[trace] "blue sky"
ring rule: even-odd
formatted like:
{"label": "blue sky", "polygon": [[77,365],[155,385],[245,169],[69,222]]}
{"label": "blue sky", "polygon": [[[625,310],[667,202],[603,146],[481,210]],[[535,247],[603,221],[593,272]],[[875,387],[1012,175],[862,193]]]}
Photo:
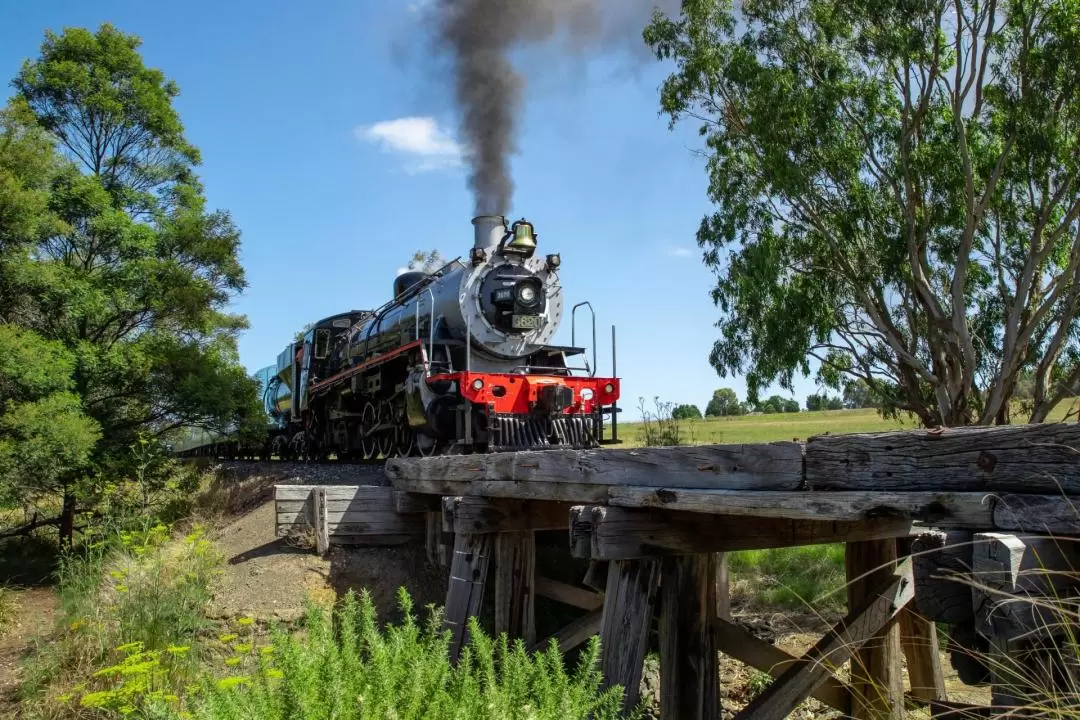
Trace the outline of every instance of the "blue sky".
{"label": "blue sky", "polygon": [[[309,321],[347,309],[379,306],[388,298],[395,273],[417,249],[438,248],[445,257],[465,256],[471,243],[472,200],[460,159],[455,116],[443,76],[434,70],[419,33],[415,0],[326,0],[318,3],[191,1],[183,3],[152,3],[123,0],[26,2],[7,0],[0,9],[0,78],[13,78],[23,60],[36,55],[45,30],[74,26],[95,28],[104,20],[143,38],[142,56],[181,86],[177,105],[189,139],[203,152],[201,174],[211,206],[228,210],[243,233],[242,260],[250,287],[232,305],[251,321],[239,344],[242,361],[251,371],[271,363],[296,330]],[[693,239],[702,215],[712,210],[695,126],[681,125],[671,132],[658,112],[658,89],[671,66],[621,52],[568,58],[555,44],[532,48],[520,58],[527,83],[513,171],[516,186],[510,215],[534,221],[542,251],[562,253],[561,277],[569,301],[589,300],[597,313],[599,372],[610,373],[610,327],[616,325],[625,419],[637,416],[638,397],[705,404],[716,387],[729,386],[745,396],[742,378],[719,378],[708,362],[718,312],[707,295],[714,282]],[[799,402],[815,388],[807,378],[796,385]],[[569,316],[555,341],[570,342]]]}

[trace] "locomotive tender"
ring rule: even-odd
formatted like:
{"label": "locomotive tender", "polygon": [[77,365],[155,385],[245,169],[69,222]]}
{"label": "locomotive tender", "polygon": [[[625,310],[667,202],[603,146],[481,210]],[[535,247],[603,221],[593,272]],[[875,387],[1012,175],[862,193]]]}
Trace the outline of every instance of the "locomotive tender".
{"label": "locomotive tender", "polygon": [[601,442],[605,415],[616,414],[620,388],[617,377],[595,377],[595,368],[570,366],[573,357],[585,358],[583,348],[550,345],[564,314],[564,294],[558,278],[559,254],[538,255],[534,226],[522,218],[508,227],[504,216],[474,217],[474,242],[466,261],[455,259],[434,272],[407,271],[393,280],[393,299],[378,309],[346,312],[317,321],[299,340],[288,344],[271,367],[263,369],[264,404],[272,422],[268,444],[260,454],[290,459],[370,460],[405,455],[596,447]]}

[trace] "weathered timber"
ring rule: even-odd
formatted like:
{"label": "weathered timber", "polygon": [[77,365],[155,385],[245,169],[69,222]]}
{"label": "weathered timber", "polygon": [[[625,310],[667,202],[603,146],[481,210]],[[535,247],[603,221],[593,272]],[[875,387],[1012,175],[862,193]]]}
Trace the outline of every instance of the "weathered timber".
{"label": "weathered timber", "polygon": [[813,490],[885,490],[984,491],[1080,495],[1080,423],[1011,426],[947,428],[934,430],[821,436],[810,438],[805,449],[807,485]]}
{"label": "weathered timber", "polygon": [[417,534],[396,535],[392,534],[352,535],[335,535],[331,531],[330,540],[330,545],[343,545],[367,547],[387,547],[415,543],[419,537]]}
{"label": "weathered timber", "polygon": [[[871,636],[851,659],[852,717],[859,719],[886,718],[901,720],[903,716],[903,696],[899,623],[887,623]],[[897,543],[893,540],[874,540],[859,542],[848,542],[845,551],[845,562],[848,585],[848,606],[852,611],[874,597],[871,595],[890,580],[897,557]]]}
{"label": "weathered timber", "polygon": [[611,486],[584,483],[556,482],[523,482],[494,480],[458,481],[407,480],[395,480],[395,486],[413,493],[419,493],[437,496],[464,496],[534,500],[542,500],[572,503],[590,503],[605,502]]}
{"label": "weathered timber", "polygon": [[439,498],[428,495],[418,494],[394,490],[395,511],[399,513],[417,513],[440,510]]}
{"label": "weathered timber", "polygon": [[449,568],[452,564],[454,547],[455,543],[454,533],[445,529],[441,524],[442,512],[439,515],[440,520],[438,530],[439,535],[438,540],[438,557],[440,566]]}
{"label": "weathered timber", "polygon": [[947,700],[940,652],[936,628],[934,624],[915,612],[910,603],[899,615],[900,642],[907,662],[909,683],[912,696],[923,701],[940,700]]}
{"label": "weathered timber", "polygon": [[660,571],[660,561],[656,559],[614,561],[609,569],[601,631],[601,668],[604,687],[620,686],[624,689],[623,710],[628,713],[637,705],[644,659],[646,653]]}
{"label": "weathered timber", "polygon": [[731,610],[730,591],[728,567],[728,557],[726,552],[715,553],[716,559],[716,573],[715,577],[716,597],[716,616],[724,620],[731,620]]}
{"label": "weathered timber", "polygon": [[354,501],[361,502],[372,509],[395,511],[394,488],[387,486],[363,485],[274,485],[274,501],[305,501],[313,490],[317,487],[324,489],[327,502],[331,504],[335,501]]}
{"label": "weathered timber", "polygon": [[327,544],[356,544],[387,545],[398,544],[403,537],[424,534],[423,516],[415,514],[398,514],[393,489],[386,486],[362,486],[276,485],[275,490],[275,536],[284,537],[296,531],[309,531],[314,534],[319,552],[325,552]]}
{"label": "weathered timber", "polygon": [[414,536],[418,539],[422,538],[424,531],[424,524],[422,516],[415,516],[411,521],[407,520],[408,516],[399,516],[403,519],[387,522],[327,522],[327,527],[331,536],[360,535],[405,534]]}
{"label": "weathered timber", "polygon": [[603,593],[606,588],[609,564],[607,561],[589,560],[586,573],[582,580],[583,585],[591,588],[599,593]]}
{"label": "weathered timber", "polygon": [[[908,675],[912,698],[927,702],[935,700],[947,700],[937,632],[934,623],[917,613],[915,603],[911,602],[899,614],[900,643],[907,662]],[[897,541],[896,549],[898,557],[909,557],[916,538],[902,538]],[[916,577],[916,599],[919,589]]]}
{"label": "weathered timber", "polygon": [[993,505],[993,529],[1030,533],[1039,533],[1069,535],[1080,535],[1080,497],[1068,496],[1004,494]]}
{"label": "weathered timber", "polygon": [[586,614],[568,624],[554,634],[537,643],[532,647],[533,651],[546,651],[554,639],[561,653],[566,653],[584,642],[601,631],[603,614],[603,608],[601,607]]}
{"label": "weathered timber", "polygon": [[539,595],[567,605],[591,611],[602,607],[604,600],[602,594],[538,575],[535,579],[535,593]]}
{"label": "weathered timber", "polygon": [[[783,674],[790,665],[799,661],[797,657],[791,655],[769,643],[759,639],[738,625],[718,617],[714,622],[715,627],[716,649],[720,652],[776,678]],[[844,714],[848,714],[851,704],[850,688],[835,676],[828,675],[808,694]]]}
{"label": "weathered timber", "polygon": [[456,532],[478,533],[485,532],[512,532],[530,530],[560,530],[568,528],[570,504],[551,501],[497,498],[493,499],[470,496],[457,496],[448,502],[444,501],[444,511],[451,516],[444,519],[444,525]]}
{"label": "weathered timber", "polygon": [[506,632],[510,638],[521,638],[527,646],[535,643],[535,604],[534,600],[535,554],[535,542],[534,531],[503,532],[495,535],[495,634]]}
{"label": "weathered timber", "polygon": [[449,653],[451,661],[456,663],[461,649],[468,641],[468,618],[478,616],[481,607],[493,543],[491,534],[456,534],[444,615],[445,626],[451,633]]}
{"label": "weathered timber", "polygon": [[977,720],[984,718],[988,720],[991,718],[1000,717],[1003,709],[985,705],[977,705],[965,703],[942,701],[930,701],[930,717],[936,720]]}
{"label": "weathered timber", "polygon": [[403,490],[416,490],[418,481],[498,481],[502,482],[657,486],[741,489],[797,489],[802,483],[802,446],[791,441],[765,444],[584,450],[554,450],[416,458],[396,458],[386,461],[386,473],[396,487]]}
{"label": "weathered timber", "polygon": [[631,559],[664,555],[774,548],[814,544],[900,537],[912,533],[914,529],[909,520],[885,519],[860,522],[836,522],[772,518],[720,517],[674,511],[593,506],[576,506],[571,509],[571,552],[574,557],[601,560]]}
{"label": "weathered timber", "polygon": [[939,529],[1008,530],[1080,534],[1080,514],[1076,509],[1079,498],[1011,493],[916,491],[909,492],[866,490],[802,491],[756,491],[631,487],[611,487],[607,504],[627,508],[648,507],[730,516],[840,521],[856,521],[887,518],[908,519]]}
{"label": "weathered timber", "polygon": [[312,525],[315,530],[317,553],[321,556],[325,556],[329,549],[329,530],[326,506],[325,488],[318,487],[313,491],[312,506]]}
{"label": "weathered timber", "polygon": [[1056,538],[998,533],[979,533],[974,536],[972,601],[975,611],[976,631],[989,641],[989,663],[993,676],[993,704],[1035,707],[1044,703],[1046,697],[1067,697],[1074,692],[1078,674],[1075,649],[1077,577],[1075,569],[1080,563],[1076,538]]}
{"label": "weathered timber", "polygon": [[715,579],[716,575],[716,560],[713,553],[664,558],[662,566],[659,631],[660,649],[660,716],[666,718],[685,718],[689,720],[717,720],[720,715],[718,655],[716,651],[713,629],[716,607]]}
{"label": "weathered timber", "polygon": [[425,541],[426,559],[431,566],[436,567],[440,565],[439,554],[439,535],[441,528],[441,511],[429,511],[425,513]]}
{"label": "weathered timber", "polygon": [[[400,514],[395,511],[356,509],[344,510],[336,510],[323,506],[329,523],[369,523],[375,525],[398,525],[412,529],[423,527],[423,521],[418,513]],[[277,525],[285,525],[302,524],[310,520],[308,513],[279,512],[276,516]]]}
{"label": "weathered timber", "polygon": [[936,531],[923,532],[912,538],[909,551],[913,560],[913,571],[918,590],[913,604],[919,613],[931,621],[958,624],[966,623],[972,616],[970,581],[972,557],[972,532],[962,531]]}
{"label": "weathered timber", "polygon": [[912,580],[910,560],[905,560],[896,567],[887,582],[872,592],[863,604],[851,612],[825,635],[817,644],[792,664],[767,688],[735,716],[735,720],[781,720],[852,655],[853,651],[894,619],[899,611],[911,600],[914,588]]}

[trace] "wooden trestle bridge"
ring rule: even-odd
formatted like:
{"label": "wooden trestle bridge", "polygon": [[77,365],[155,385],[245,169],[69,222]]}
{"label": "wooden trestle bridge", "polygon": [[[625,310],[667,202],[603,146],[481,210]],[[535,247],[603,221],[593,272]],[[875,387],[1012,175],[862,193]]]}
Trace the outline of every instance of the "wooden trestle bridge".
{"label": "wooden trestle bridge", "polygon": [[[494,629],[541,648],[551,639],[535,637],[534,598],[541,594],[584,609],[582,617],[553,635],[565,651],[600,633],[604,683],[623,685],[627,708],[635,704],[654,617],[659,634],[661,714],[663,718],[719,718],[718,653],[725,653],[776,678],[736,718],[783,718],[810,695],[851,717],[900,718],[912,704],[928,707],[933,716],[1005,714],[1005,709],[967,707],[947,701],[934,622],[946,624],[983,655],[981,683],[992,685],[995,706],[1022,705],[1025,693],[1060,685],[1079,688],[1075,624],[1080,525],[1080,424],[1051,424],[813,437],[807,442],[579,451],[565,450],[388,460],[390,487],[277,485],[278,534],[300,527],[314,528],[321,553],[329,543],[384,544],[413,540],[427,544],[430,561],[450,567],[445,612],[455,658],[467,638],[467,617],[479,614],[485,592],[494,592]],[[801,657],[793,657],[735,625],[728,615],[725,552],[845,542],[849,613]],[[567,530],[569,555],[589,562],[580,584],[559,583],[536,573],[535,531]],[[1073,608],[1054,620],[1046,598]],[[907,658],[907,683],[902,682],[901,654]],[[847,680],[835,672],[851,659]]]}

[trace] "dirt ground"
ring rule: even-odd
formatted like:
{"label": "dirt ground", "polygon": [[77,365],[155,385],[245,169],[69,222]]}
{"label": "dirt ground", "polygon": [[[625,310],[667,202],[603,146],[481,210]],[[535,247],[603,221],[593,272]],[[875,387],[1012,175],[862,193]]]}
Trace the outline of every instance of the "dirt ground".
{"label": "dirt ground", "polygon": [[211,605],[211,616],[219,618],[250,616],[258,620],[293,621],[301,617],[308,599],[325,606],[352,589],[358,592],[364,587],[369,592],[381,619],[396,621],[398,617],[397,589],[404,586],[411,595],[416,612],[424,616],[424,606],[429,603],[443,604],[445,598],[446,578],[442,569],[428,566],[423,545],[355,548],[332,546],[327,558],[319,557],[311,547],[300,547],[293,540],[274,537],[275,519],[273,502],[267,502],[224,524],[213,536],[226,558],[225,570]]}
{"label": "dirt ground", "polygon": [[0,718],[13,718],[18,707],[17,694],[21,678],[21,662],[38,637],[43,637],[52,629],[58,608],[57,597],[52,588],[39,586],[14,590],[16,608],[14,619],[0,630]]}

